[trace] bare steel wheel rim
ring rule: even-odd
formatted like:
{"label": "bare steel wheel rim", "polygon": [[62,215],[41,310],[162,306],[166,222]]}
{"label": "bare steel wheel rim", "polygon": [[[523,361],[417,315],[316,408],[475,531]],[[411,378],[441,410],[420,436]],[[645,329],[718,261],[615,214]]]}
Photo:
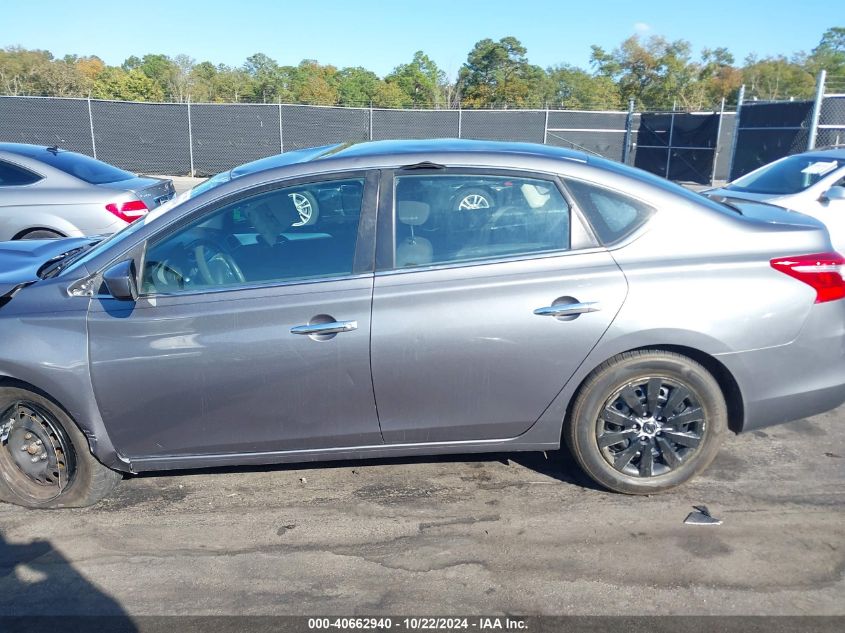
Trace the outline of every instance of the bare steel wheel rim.
{"label": "bare steel wheel rim", "polygon": [[596,423],[596,440],[602,456],[614,469],[628,476],[647,478],[668,474],[687,463],[698,450],[703,442],[707,428],[705,413],[700,404],[700,398],[691,387],[666,377],[646,377],[628,383],[617,390],[604,402]]}
{"label": "bare steel wheel rim", "polygon": [[469,194],[462,198],[458,206],[458,210],[473,210],[490,208],[490,202],[485,196],[478,194]]}
{"label": "bare steel wheel rim", "polygon": [[300,217],[300,221],[293,224],[292,226],[304,226],[310,221],[313,213],[313,206],[307,196],[299,193],[291,193],[289,195]]}
{"label": "bare steel wheel rim", "polygon": [[57,497],[70,485],[75,472],[76,461],[72,444],[61,426],[50,413],[33,403],[19,401],[7,409],[0,418],[0,470],[6,483],[19,495],[41,501],[48,501]]}

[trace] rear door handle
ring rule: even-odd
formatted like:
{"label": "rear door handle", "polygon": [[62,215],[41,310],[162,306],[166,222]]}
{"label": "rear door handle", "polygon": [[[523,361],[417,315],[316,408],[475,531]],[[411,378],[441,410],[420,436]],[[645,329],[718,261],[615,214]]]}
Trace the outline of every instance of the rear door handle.
{"label": "rear door handle", "polygon": [[533,311],[533,314],[541,316],[549,316],[556,317],[569,316],[599,311],[601,306],[596,302],[585,302],[581,303],[561,304],[538,308]]}
{"label": "rear door handle", "polygon": [[349,321],[338,321],[323,323],[301,325],[292,327],[290,331],[292,334],[307,335],[320,335],[333,334],[357,330],[358,326],[357,321],[351,320]]}

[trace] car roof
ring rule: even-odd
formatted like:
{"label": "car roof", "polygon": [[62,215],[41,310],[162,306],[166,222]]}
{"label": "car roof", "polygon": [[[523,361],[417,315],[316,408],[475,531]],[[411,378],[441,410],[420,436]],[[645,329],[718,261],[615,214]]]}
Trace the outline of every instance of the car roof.
{"label": "car roof", "polygon": [[285,166],[327,159],[365,159],[367,163],[384,159],[396,159],[391,161],[401,165],[401,157],[422,154],[447,156],[453,154],[486,154],[497,155],[508,154],[572,160],[580,162],[588,162],[588,155],[579,152],[552,146],[529,143],[505,142],[447,138],[443,139],[408,140],[387,140],[336,144],[291,151],[261,159],[233,168],[230,173],[232,178],[248,174],[252,174]]}
{"label": "car roof", "polygon": [[822,148],[811,150],[803,153],[802,155],[806,156],[833,159],[845,160],[845,147],[837,147],[828,149]]}
{"label": "car roof", "polygon": [[45,152],[62,152],[77,153],[70,150],[57,147],[50,147],[46,146],[20,143],[0,142],[0,151],[11,153],[36,159]]}

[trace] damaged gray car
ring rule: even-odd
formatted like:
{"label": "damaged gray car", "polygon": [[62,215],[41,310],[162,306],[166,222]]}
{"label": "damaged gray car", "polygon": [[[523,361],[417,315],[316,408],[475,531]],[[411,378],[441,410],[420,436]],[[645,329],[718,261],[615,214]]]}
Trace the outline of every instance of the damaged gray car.
{"label": "damaged gray car", "polygon": [[[228,171],[101,241],[87,238],[0,243],[0,498],[29,507],[84,506],[98,501],[127,473],[219,466],[456,453],[553,450],[565,443],[571,456],[596,483],[621,493],[650,494],[681,485],[710,465],[725,435],[801,418],[836,407],[845,400],[845,287],[842,256],[834,251],[823,225],[811,218],[753,202],[729,208],[637,170],[576,152],[539,145],[442,140],[381,142],[331,146],[287,153]],[[484,197],[484,203],[462,204],[469,192]]]}

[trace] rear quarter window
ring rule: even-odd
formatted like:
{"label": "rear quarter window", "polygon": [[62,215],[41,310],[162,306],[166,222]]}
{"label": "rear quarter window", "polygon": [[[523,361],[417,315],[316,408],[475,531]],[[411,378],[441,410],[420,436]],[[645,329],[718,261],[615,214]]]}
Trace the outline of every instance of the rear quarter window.
{"label": "rear quarter window", "polygon": [[579,180],[566,179],[565,184],[592,226],[599,240],[605,245],[610,245],[627,237],[648,221],[655,211],[653,207],[619,192]]}
{"label": "rear quarter window", "polygon": [[4,161],[0,161],[0,187],[19,186],[28,185],[41,180],[41,176],[27,169]]}

